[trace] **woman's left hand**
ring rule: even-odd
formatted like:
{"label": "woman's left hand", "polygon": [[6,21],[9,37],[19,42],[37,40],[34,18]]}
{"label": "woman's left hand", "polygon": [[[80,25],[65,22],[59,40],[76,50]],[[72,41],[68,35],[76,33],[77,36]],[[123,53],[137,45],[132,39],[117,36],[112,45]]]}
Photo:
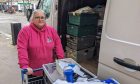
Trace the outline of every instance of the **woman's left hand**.
{"label": "woman's left hand", "polygon": [[27,75],[29,75],[33,74],[33,69],[29,67],[28,69],[27,67],[27,72],[28,70]]}

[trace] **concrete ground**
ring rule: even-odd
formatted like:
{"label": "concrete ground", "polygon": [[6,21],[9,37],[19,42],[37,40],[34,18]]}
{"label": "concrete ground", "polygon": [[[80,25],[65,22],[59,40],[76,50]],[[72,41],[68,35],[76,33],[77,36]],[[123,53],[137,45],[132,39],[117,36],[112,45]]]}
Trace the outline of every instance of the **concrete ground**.
{"label": "concrete ground", "polygon": [[11,38],[8,38],[1,34],[0,35],[0,84],[20,84],[21,82],[20,70],[17,63],[17,55],[16,46],[11,45]]}
{"label": "concrete ground", "polygon": [[26,24],[27,23],[26,18],[23,13],[9,14],[0,13],[0,84],[22,84],[21,79],[21,75],[19,67],[17,63],[18,63],[17,58],[17,53],[16,46],[12,45],[12,41],[10,24],[12,22],[18,22],[22,23],[22,25]]}

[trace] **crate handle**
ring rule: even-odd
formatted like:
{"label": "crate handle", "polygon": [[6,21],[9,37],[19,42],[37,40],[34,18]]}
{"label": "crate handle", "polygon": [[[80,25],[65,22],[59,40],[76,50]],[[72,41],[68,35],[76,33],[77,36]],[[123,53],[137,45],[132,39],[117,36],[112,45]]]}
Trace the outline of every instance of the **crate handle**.
{"label": "crate handle", "polygon": [[85,50],[86,54],[88,51],[89,50]]}
{"label": "crate handle", "polygon": [[74,40],[74,38],[70,36],[70,39]]}

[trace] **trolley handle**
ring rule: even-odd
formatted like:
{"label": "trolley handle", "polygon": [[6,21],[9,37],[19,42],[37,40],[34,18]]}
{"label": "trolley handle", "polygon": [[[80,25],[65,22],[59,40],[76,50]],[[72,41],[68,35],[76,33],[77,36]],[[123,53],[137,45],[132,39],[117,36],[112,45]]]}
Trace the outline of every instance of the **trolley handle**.
{"label": "trolley handle", "polygon": [[[27,69],[23,69],[21,70],[22,74],[25,74],[29,71]],[[38,69],[33,69],[33,72],[40,71],[44,69],[42,68],[36,68]]]}
{"label": "trolley handle", "polygon": [[[24,79],[24,74],[25,74],[29,71],[27,69],[23,69],[21,70],[22,82]],[[33,72],[40,71],[44,69],[42,68],[36,68],[38,69],[33,69]]]}

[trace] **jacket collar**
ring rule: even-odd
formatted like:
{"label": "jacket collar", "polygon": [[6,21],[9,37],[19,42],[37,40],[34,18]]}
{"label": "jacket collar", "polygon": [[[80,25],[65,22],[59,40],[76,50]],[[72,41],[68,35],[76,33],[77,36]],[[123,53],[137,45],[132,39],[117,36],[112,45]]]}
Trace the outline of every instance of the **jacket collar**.
{"label": "jacket collar", "polygon": [[45,24],[43,28],[40,30],[32,23],[31,22],[29,26],[33,29],[38,32],[42,32],[46,30],[47,29],[47,25]]}

